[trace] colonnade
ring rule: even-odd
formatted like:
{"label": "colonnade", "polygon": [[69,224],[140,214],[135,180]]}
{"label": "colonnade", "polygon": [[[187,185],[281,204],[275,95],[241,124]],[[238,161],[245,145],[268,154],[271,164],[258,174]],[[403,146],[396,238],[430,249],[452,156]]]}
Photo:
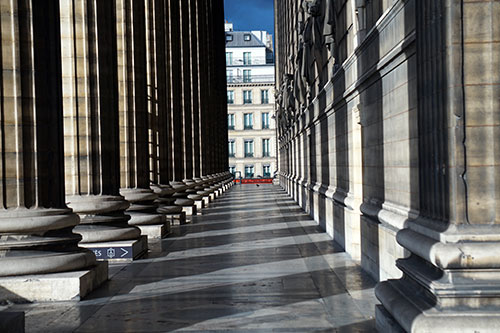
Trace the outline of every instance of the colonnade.
{"label": "colonnade", "polygon": [[[52,1],[14,0],[2,4],[0,10],[1,41],[0,198],[0,295],[15,299],[36,300],[53,300],[80,297],[107,279],[107,263],[96,261],[96,254],[107,249],[123,248],[132,253],[132,259],[147,249],[147,235],[152,236],[156,227],[161,238],[172,221],[183,222],[184,214],[194,214],[230,184],[227,162],[226,97],[223,14],[223,0],[68,0]],[[26,275],[35,275],[46,281],[78,280],[78,291],[58,291],[53,282],[45,293],[33,279],[26,279]]]}

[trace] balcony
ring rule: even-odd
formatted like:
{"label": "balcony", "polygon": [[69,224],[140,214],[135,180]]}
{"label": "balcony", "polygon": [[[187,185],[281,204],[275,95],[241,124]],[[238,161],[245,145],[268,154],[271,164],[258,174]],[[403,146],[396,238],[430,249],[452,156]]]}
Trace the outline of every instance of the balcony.
{"label": "balcony", "polygon": [[253,130],[253,125],[245,125],[244,128],[244,130]]}
{"label": "balcony", "polygon": [[227,83],[230,84],[251,83],[274,83],[274,75],[269,74],[271,75],[254,75],[246,76],[242,75],[234,76],[228,76],[227,79]]}
{"label": "balcony", "polygon": [[237,67],[246,66],[250,66],[269,65],[273,65],[273,58],[271,57],[260,57],[250,56],[249,58],[241,57],[236,58],[230,57],[226,57],[226,66],[230,67],[231,66],[239,66]]}
{"label": "balcony", "polygon": [[250,158],[254,157],[254,153],[252,152],[245,152],[245,156],[246,158]]}

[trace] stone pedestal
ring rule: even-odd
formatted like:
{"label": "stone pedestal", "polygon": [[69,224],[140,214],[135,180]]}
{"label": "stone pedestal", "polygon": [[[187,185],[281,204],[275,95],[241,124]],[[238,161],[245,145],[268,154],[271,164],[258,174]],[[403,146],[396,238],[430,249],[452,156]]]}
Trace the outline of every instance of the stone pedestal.
{"label": "stone pedestal", "polygon": [[170,228],[171,224],[167,217],[163,215],[164,219],[164,223],[163,224],[155,225],[140,225],[138,226],[141,231],[141,235],[146,235],[150,240],[153,239],[160,239],[164,238],[168,235],[170,234]]}
{"label": "stone pedestal", "polygon": [[172,194],[175,199],[174,204],[178,206],[182,207],[182,210],[187,216],[196,215],[197,213],[195,202],[195,200],[188,198],[189,194],[185,191],[191,188],[184,183],[176,181],[172,181],[170,184],[175,191],[176,189],[176,193]]}
{"label": "stone pedestal", "polygon": [[211,201],[210,194],[207,194],[209,195],[203,197],[203,202],[205,207],[209,207],[208,206]]}
{"label": "stone pedestal", "polygon": [[195,205],[191,205],[193,206],[182,206],[183,212],[184,212],[186,216],[190,216],[197,215],[197,206]]}
{"label": "stone pedestal", "polygon": [[166,216],[170,219],[171,225],[175,225],[173,226],[185,224],[188,222],[186,218],[186,214],[183,210],[181,213],[177,214],[169,214]]}
{"label": "stone pedestal", "polygon": [[156,201],[158,206],[157,212],[164,215],[168,221],[167,223],[171,224],[171,221],[174,216],[178,216],[182,211],[182,207],[174,204],[176,200],[176,198],[172,196],[177,192],[169,185],[152,185],[153,191],[160,197]]}
{"label": "stone pedestal", "polygon": [[141,230],[141,234],[146,235],[150,238],[161,238],[165,236],[169,233],[169,225],[166,218],[163,214],[157,212],[158,204],[156,201],[158,199],[158,195],[153,192],[153,190],[145,189],[121,189],[120,192],[131,205],[127,210],[127,212],[131,217],[129,224],[136,226]]}
{"label": "stone pedestal", "polygon": [[97,260],[105,260],[113,262],[127,262],[139,259],[147,253],[148,247],[148,237],[144,235],[137,239],[94,243],[85,243],[80,245],[94,252]]}
{"label": "stone pedestal", "polygon": [[108,279],[108,264],[105,262],[98,262],[95,266],[90,269],[59,273],[48,274],[5,277],[0,278],[0,298],[22,303],[27,302],[68,301],[71,300],[81,300],[90,292],[98,287]]}
{"label": "stone pedestal", "polygon": [[[457,228],[453,226],[447,231],[440,233],[436,230],[425,227],[421,223],[409,223],[409,228],[400,231],[397,236],[398,242],[413,254],[408,258],[397,260],[397,266],[403,273],[403,278],[399,280],[390,280],[379,283],[376,288],[377,298],[383,303],[384,311],[379,308],[377,322],[379,331],[397,331],[401,328],[409,332],[431,332],[437,327],[444,331],[461,332],[465,327],[482,332],[492,331],[492,327],[500,327],[500,260],[498,254],[500,250],[500,235],[487,232],[487,228],[481,227],[464,226]],[[438,240],[433,237],[438,235],[442,240]],[[487,242],[477,242],[481,239],[488,240]]]}
{"label": "stone pedestal", "polygon": [[195,200],[195,204],[197,211],[197,213],[201,212],[202,208],[204,208],[205,207],[203,197],[199,200]]}
{"label": "stone pedestal", "polygon": [[[81,217],[81,224],[75,228],[75,232],[82,234],[82,239],[81,246],[93,250],[98,260],[116,260],[121,257],[123,253],[115,255],[106,255],[105,250],[112,247],[119,248],[124,241],[130,249],[133,247],[129,244],[141,243],[141,249],[145,241],[147,247],[147,240],[144,241],[141,236],[141,231],[138,227],[127,224],[131,216],[124,214],[124,210],[129,207],[129,203],[120,196],[72,196],[67,197],[68,205],[74,209]],[[132,250],[126,250],[130,254],[126,254],[126,258],[131,260],[137,258],[142,250],[131,255]],[[118,245],[112,245],[118,242]]]}

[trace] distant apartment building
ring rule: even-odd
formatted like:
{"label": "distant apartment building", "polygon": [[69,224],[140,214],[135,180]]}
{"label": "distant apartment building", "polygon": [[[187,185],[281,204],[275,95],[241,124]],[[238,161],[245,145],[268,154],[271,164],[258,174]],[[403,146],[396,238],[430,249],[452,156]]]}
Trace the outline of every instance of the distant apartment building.
{"label": "distant apartment building", "polygon": [[233,31],[232,23],[226,23],[226,63],[229,141],[228,142],[230,172],[244,178],[271,178],[276,170],[276,131],[274,115],[274,60],[272,36],[264,31]]}

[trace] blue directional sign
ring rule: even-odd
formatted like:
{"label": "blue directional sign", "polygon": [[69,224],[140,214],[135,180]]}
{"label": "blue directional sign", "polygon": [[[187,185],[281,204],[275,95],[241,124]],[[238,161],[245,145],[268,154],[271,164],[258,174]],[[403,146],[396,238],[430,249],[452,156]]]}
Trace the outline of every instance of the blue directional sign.
{"label": "blue directional sign", "polygon": [[122,247],[99,247],[89,248],[89,250],[93,251],[97,259],[105,260],[114,259],[133,259],[133,252],[131,246],[124,246]]}

